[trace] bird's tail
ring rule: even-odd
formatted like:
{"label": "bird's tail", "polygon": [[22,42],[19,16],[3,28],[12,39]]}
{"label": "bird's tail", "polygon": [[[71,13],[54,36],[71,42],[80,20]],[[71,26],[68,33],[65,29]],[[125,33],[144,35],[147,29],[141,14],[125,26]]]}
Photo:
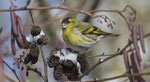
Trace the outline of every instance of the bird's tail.
{"label": "bird's tail", "polygon": [[119,34],[107,33],[106,32],[102,34],[102,38],[111,37],[117,37],[121,35]]}
{"label": "bird's tail", "polygon": [[110,35],[112,37],[117,37],[121,35],[119,34],[108,33],[108,35]]}

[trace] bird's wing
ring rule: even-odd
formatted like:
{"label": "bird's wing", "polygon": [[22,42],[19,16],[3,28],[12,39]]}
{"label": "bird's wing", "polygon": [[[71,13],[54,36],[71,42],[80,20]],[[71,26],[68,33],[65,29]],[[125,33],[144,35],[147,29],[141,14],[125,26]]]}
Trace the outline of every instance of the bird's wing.
{"label": "bird's wing", "polygon": [[102,31],[98,28],[95,26],[90,25],[89,23],[82,22],[80,23],[74,27],[78,29],[80,33],[85,34],[96,35],[100,36],[98,35],[105,35],[109,34],[109,33]]}
{"label": "bird's wing", "polygon": [[103,35],[101,36],[110,36],[115,37],[120,35],[118,34],[116,34],[105,32],[95,26],[91,25],[90,24],[85,22],[82,22],[80,23],[74,27],[77,28],[80,33],[87,35],[99,36]]}
{"label": "bird's wing", "polygon": [[90,26],[91,25],[85,22],[79,22],[79,24],[75,25],[74,28],[76,29],[81,33],[85,30],[89,28]]}

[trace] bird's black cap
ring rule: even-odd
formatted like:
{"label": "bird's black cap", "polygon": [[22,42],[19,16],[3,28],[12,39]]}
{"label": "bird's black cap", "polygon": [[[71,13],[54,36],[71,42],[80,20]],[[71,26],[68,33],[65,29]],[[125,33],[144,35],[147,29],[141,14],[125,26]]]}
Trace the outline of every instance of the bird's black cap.
{"label": "bird's black cap", "polygon": [[67,17],[63,19],[61,23],[70,23],[69,19],[73,17]]}

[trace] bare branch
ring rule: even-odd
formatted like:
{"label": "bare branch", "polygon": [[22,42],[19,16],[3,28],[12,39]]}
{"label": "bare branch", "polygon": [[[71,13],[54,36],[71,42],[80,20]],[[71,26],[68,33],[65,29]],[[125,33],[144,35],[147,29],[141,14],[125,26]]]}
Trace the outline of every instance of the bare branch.
{"label": "bare branch", "polygon": [[[96,81],[106,81],[115,79],[128,77],[139,76],[150,76],[150,72],[146,72],[148,73],[143,73],[131,74],[126,74],[113,77],[103,79],[99,80]],[[89,82],[89,81],[88,80],[88,82]]]}
{"label": "bare branch", "polygon": [[89,59],[92,58],[103,56],[107,57],[105,56],[111,56],[111,54],[109,55],[110,54],[106,55],[103,53],[103,54],[91,56],[88,56]]}
{"label": "bare branch", "polygon": [[10,0],[12,6],[14,6],[14,4],[12,0]]}
{"label": "bare branch", "polygon": [[39,46],[40,48],[41,53],[44,65],[44,69],[45,77],[44,75],[45,79],[44,77],[44,82],[48,82],[48,76],[47,65],[46,60],[44,56],[43,50],[42,50],[41,46]]}
{"label": "bare branch", "polygon": [[31,17],[32,23],[32,25],[34,25],[34,21],[33,17],[32,12],[30,9],[29,12]]}
{"label": "bare branch", "polygon": [[18,82],[18,80],[11,76],[9,75],[11,74],[7,74],[5,71],[5,76],[9,81],[14,82]]}
{"label": "bare branch", "polygon": [[44,81],[44,77],[42,75],[42,73],[35,68],[36,69],[29,67],[31,66],[27,66],[27,70],[30,71],[32,71],[36,73],[41,77],[43,78],[43,79]]}
{"label": "bare branch", "polygon": [[27,0],[26,5],[23,7],[26,9],[30,3],[31,1],[32,0]]}
{"label": "bare branch", "polygon": [[99,12],[120,12],[120,10],[108,10],[100,9],[92,10],[88,11],[82,10],[71,8],[64,7],[56,6],[51,7],[53,6],[46,6],[48,7],[43,7],[29,8],[25,8],[27,9],[23,8],[9,9],[0,9],[0,12],[4,12],[17,11],[30,10],[41,10],[54,9],[59,9],[71,11],[85,14],[90,15],[92,14],[90,13]]}
{"label": "bare branch", "polygon": [[[95,68],[101,64],[117,56],[122,55],[124,50],[130,46],[133,42],[129,42],[121,51],[111,55],[111,56],[106,58],[102,61],[98,61],[94,66],[91,66],[93,67],[86,72],[80,76],[78,77],[78,81],[79,80],[90,72]],[[144,34],[144,38],[148,37],[149,35],[150,37],[150,33],[149,33],[145,35]],[[138,39],[139,41],[139,38]]]}
{"label": "bare branch", "polygon": [[12,71],[18,80],[20,82],[21,82],[21,81],[18,76],[15,70],[8,65],[4,60],[2,60],[5,65]]}

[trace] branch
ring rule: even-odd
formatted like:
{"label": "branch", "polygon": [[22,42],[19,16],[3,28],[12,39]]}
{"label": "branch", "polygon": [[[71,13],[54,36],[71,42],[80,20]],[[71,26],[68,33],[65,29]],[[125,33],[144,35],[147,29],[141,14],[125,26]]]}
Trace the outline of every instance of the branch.
{"label": "branch", "polygon": [[48,82],[48,76],[47,65],[46,60],[44,56],[43,51],[40,45],[40,49],[43,61],[44,65],[44,74],[45,74],[44,78],[44,82]]}
{"label": "branch", "polygon": [[32,21],[32,25],[36,24],[34,22],[34,21],[32,13],[33,12],[29,10],[29,13]]}
{"label": "branch", "polygon": [[5,65],[12,71],[18,80],[20,82],[21,82],[15,70],[8,65],[4,60],[2,60]]}
{"label": "branch", "polygon": [[[90,9],[91,10],[93,10],[97,8],[97,7],[101,1],[102,0],[95,0],[92,5]],[[86,16],[83,20],[85,22],[89,22],[90,18],[90,16]]]}
{"label": "branch", "polygon": [[102,56],[106,56],[104,57],[108,56],[111,56],[111,54],[109,55],[110,54],[105,55],[103,52],[103,54],[91,56],[88,56],[88,59],[97,57]]}
{"label": "branch", "polygon": [[[104,54],[103,52],[103,54],[91,56],[87,56],[88,58],[89,59],[97,57],[108,57],[114,55],[112,54]],[[133,51],[133,49],[130,49],[127,51],[128,53]]]}
{"label": "branch", "polygon": [[14,6],[14,4],[12,0],[10,0],[12,6]]}
{"label": "branch", "polygon": [[17,11],[30,10],[40,10],[53,9],[58,9],[67,10],[71,11],[85,14],[90,15],[92,14],[90,13],[99,12],[122,12],[119,10],[108,10],[102,9],[88,10],[90,11],[76,9],[72,8],[63,7],[57,6],[52,6],[54,7],[50,6],[46,6],[48,7],[43,7],[29,8],[22,8],[8,9],[0,9],[0,12],[4,12]]}
{"label": "branch", "polygon": [[143,76],[150,75],[150,72],[146,72],[148,73],[144,73],[132,74],[127,74],[116,76],[108,78],[106,78],[99,80],[95,80],[98,81],[100,82],[101,81],[106,81],[115,79],[128,77],[139,76]]}
{"label": "branch", "polygon": [[[101,60],[98,62],[90,69],[86,72],[80,76],[78,77],[78,81],[79,80],[90,72],[99,65],[117,56],[122,55],[124,50],[130,46],[133,42],[129,42],[122,50],[117,53],[113,54],[110,55],[112,56],[105,58],[102,62]],[[145,38],[149,36],[150,36],[150,33],[149,33],[145,35],[144,34],[144,38]],[[138,38],[138,40],[139,40],[139,39]]]}
{"label": "branch", "polygon": [[9,73],[8,75],[5,71],[5,77],[11,82],[17,82],[19,81],[11,76],[10,75]]}
{"label": "branch", "polygon": [[44,78],[41,73],[42,72],[38,71],[35,67],[35,69],[30,67],[31,66],[27,66],[27,69],[30,71],[32,71],[36,73],[41,77],[43,78],[44,81]]}

